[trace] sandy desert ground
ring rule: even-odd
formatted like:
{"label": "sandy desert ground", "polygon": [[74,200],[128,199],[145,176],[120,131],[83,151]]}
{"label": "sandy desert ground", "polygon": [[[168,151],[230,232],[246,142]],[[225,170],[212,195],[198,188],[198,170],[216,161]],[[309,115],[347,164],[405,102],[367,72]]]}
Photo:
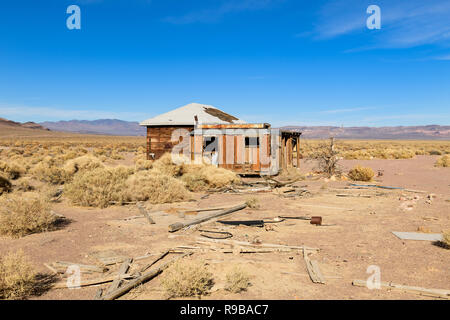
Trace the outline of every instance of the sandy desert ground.
{"label": "sandy desert ground", "polygon": [[[135,205],[113,206],[105,209],[74,207],[65,200],[53,205],[53,210],[69,219],[70,223],[59,230],[29,235],[18,239],[0,237],[0,253],[22,249],[39,272],[49,273],[44,263],[63,261],[99,265],[101,256],[147,257],[132,264],[131,271],[138,270],[165,250],[179,246],[209,247],[195,242],[202,233],[194,228],[168,233],[168,225],[178,221],[188,221],[208,214],[203,212],[182,217],[177,211],[213,207],[230,206],[244,202],[250,198],[257,198],[260,209],[247,208],[225,216],[222,220],[270,220],[279,216],[322,216],[324,226],[315,226],[304,220],[289,219],[275,223],[267,223],[265,227],[229,226],[214,222],[202,225],[202,229],[231,232],[232,240],[312,247],[320,249],[309,257],[316,260],[326,280],[326,284],[315,284],[309,278],[302,251],[259,253],[226,253],[193,249],[194,253],[189,259],[204,261],[215,278],[210,294],[200,299],[436,299],[413,293],[388,289],[372,290],[351,285],[354,279],[366,280],[369,275],[366,271],[370,265],[380,266],[382,281],[429,288],[450,289],[450,251],[428,241],[400,240],[391,231],[420,231],[439,233],[450,228],[450,169],[433,167],[437,156],[417,156],[412,159],[390,160],[343,160],[339,163],[345,171],[357,164],[372,167],[374,171],[383,170],[383,175],[373,183],[425,191],[420,193],[373,188],[361,189],[349,187],[350,181],[334,181],[312,176],[294,185],[309,192],[297,197],[284,197],[282,192],[265,192],[248,194],[212,193],[208,196],[203,192],[193,194],[194,201],[155,205],[145,204],[156,224],[149,224],[145,218],[124,219],[141,214]],[[107,288],[109,284],[75,289],[52,289],[30,299],[92,299],[99,288]],[[158,277],[134,289],[119,299],[166,299],[167,295],[160,285],[164,272]],[[224,290],[225,274],[237,265],[250,275],[251,286],[244,292],[233,294]],[[302,161],[301,172],[310,172],[315,165],[314,161]],[[121,263],[109,266],[108,274],[115,275]],[[94,274],[82,274],[82,281],[98,277]],[[175,254],[170,254],[159,263],[169,260]],[[426,201],[429,194],[435,194],[432,201]],[[338,194],[355,195],[341,198]],[[245,181],[262,180],[249,177]]]}

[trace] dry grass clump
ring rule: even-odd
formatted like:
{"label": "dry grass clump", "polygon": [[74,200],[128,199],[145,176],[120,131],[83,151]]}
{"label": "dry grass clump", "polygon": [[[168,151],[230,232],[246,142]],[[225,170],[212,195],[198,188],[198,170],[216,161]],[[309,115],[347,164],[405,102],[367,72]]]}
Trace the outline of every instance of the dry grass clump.
{"label": "dry grass clump", "polygon": [[165,175],[167,175],[175,177],[180,176],[183,174],[184,170],[184,164],[182,163],[178,164],[173,162],[171,153],[166,153],[163,155],[157,160],[153,162],[152,167],[153,170]]}
{"label": "dry grass clump", "polygon": [[133,173],[133,169],[120,166],[113,168],[106,168],[100,167],[90,171],[81,172],[74,176],[73,180],[66,185],[64,192],[66,196],[70,199],[73,204],[78,205],[104,208],[110,205],[112,201],[119,202],[123,201],[123,194],[126,190],[127,187],[126,182],[127,178]]}
{"label": "dry grass clump", "polygon": [[26,172],[26,170],[24,167],[13,161],[7,161],[9,162],[1,161],[0,162],[0,172],[4,174],[7,178],[13,180],[18,178]]}
{"label": "dry grass clump", "polygon": [[441,157],[435,162],[435,166],[438,167],[450,167],[450,155],[446,155]]}
{"label": "dry grass clump", "polygon": [[206,164],[201,164],[199,165],[185,165],[184,169],[185,173],[182,175],[181,179],[186,183],[186,187],[191,191],[200,191],[212,188],[221,188],[229,185],[236,184],[240,182],[240,180],[237,175],[233,172],[229,170],[223,168],[219,168],[212,165]]}
{"label": "dry grass clump", "polygon": [[247,204],[247,207],[254,209],[256,209],[260,207],[259,202],[258,204],[258,199],[254,197],[250,198],[248,198],[245,203]]}
{"label": "dry grass clump", "polygon": [[153,163],[151,160],[141,159],[143,158],[139,158],[134,160],[135,166],[136,171],[145,170],[150,170],[152,167]]}
{"label": "dry grass clump", "polygon": [[12,185],[11,183],[7,178],[0,175],[0,195],[11,190]]}
{"label": "dry grass clump", "polygon": [[67,172],[62,168],[62,161],[58,161],[58,158],[54,158],[47,156],[32,169],[32,173],[35,177],[41,181],[53,184],[61,184],[68,180],[69,176]]}
{"label": "dry grass clump", "polygon": [[450,249],[450,229],[443,231],[442,239],[443,238],[442,242],[447,249]]}
{"label": "dry grass clump", "polygon": [[251,284],[249,275],[239,268],[237,267],[230,272],[226,274],[226,281],[225,290],[234,293],[239,293],[243,291],[246,291],[247,289]]}
{"label": "dry grass clump", "polygon": [[349,171],[348,176],[351,180],[358,181],[371,181],[374,176],[375,175],[373,170],[369,167],[363,167],[358,165],[353,168]]}
{"label": "dry grass clump", "polygon": [[37,282],[36,278],[36,274],[31,265],[24,255],[22,251],[19,251],[15,253],[10,253],[0,258],[0,299],[22,299],[34,293],[35,286]]}
{"label": "dry grass clump", "polygon": [[21,237],[29,234],[47,231],[53,229],[57,221],[56,217],[50,213],[50,206],[48,200],[42,198],[37,195],[9,194],[0,198],[0,234],[7,235],[13,237]]}
{"label": "dry grass clump", "polygon": [[167,203],[181,201],[185,200],[189,198],[189,194],[183,182],[171,176],[155,172],[151,171],[139,171],[128,178],[126,182],[126,190],[124,190],[124,196],[127,201],[148,201],[153,204],[160,203]]}
{"label": "dry grass clump", "polygon": [[213,285],[212,273],[210,273],[206,267],[204,262],[188,259],[180,259],[172,265],[164,272],[161,284],[171,298],[180,297],[186,297],[199,296],[207,294]]}
{"label": "dry grass clump", "polygon": [[103,163],[97,158],[93,156],[89,155],[83,155],[85,156],[78,157],[67,161],[64,166],[63,168],[66,172],[67,174],[72,175],[73,175],[79,172],[92,170],[98,168],[104,167]]}
{"label": "dry grass clump", "polygon": [[33,184],[32,183],[32,178],[28,177],[25,177],[18,179],[15,185],[15,187],[17,190],[25,192],[34,190],[35,188]]}

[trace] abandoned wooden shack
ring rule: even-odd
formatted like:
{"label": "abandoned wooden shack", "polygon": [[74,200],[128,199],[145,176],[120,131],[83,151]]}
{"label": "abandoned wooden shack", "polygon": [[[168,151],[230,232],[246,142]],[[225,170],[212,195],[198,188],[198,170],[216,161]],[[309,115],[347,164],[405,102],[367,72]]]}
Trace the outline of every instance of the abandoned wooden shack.
{"label": "abandoned wooden shack", "polygon": [[208,161],[215,165],[243,174],[268,174],[273,175],[277,174],[281,168],[294,167],[300,167],[300,132],[286,130],[274,129],[267,123],[247,123],[212,106],[195,103],[187,105],[141,122],[140,125],[147,127],[147,159],[158,159],[165,153],[170,152],[184,155],[192,161]]}

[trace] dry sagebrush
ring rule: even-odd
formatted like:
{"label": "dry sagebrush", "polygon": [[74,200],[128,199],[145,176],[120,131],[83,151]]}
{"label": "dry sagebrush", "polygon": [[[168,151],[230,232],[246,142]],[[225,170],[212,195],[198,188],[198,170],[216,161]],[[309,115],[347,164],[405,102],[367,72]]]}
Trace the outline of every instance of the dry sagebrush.
{"label": "dry sagebrush", "polygon": [[47,231],[53,229],[57,221],[56,217],[50,212],[50,206],[48,200],[42,198],[37,195],[11,194],[0,196],[0,234],[15,237],[21,237],[29,234]]}
{"label": "dry sagebrush", "polygon": [[435,162],[435,166],[438,167],[450,167],[450,155],[446,155],[441,157]]}
{"label": "dry sagebrush", "polygon": [[358,165],[353,168],[348,172],[348,176],[351,180],[358,181],[371,181],[374,176],[374,172],[371,168],[367,167],[363,167]]}
{"label": "dry sagebrush", "polygon": [[74,176],[73,180],[65,186],[65,195],[70,199],[73,204],[83,206],[88,206],[104,208],[110,205],[113,200],[119,202],[123,200],[123,192],[127,189],[126,180],[132,174],[133,170],[129,168],[119,166],[115,168],[101,168],[101,167],[88,171],[81,172]]}
{"label": "dry sagebrush", "polygon": [[236,266],[233,270],[226,274],[226,281],[225,290],[234,293],[238,293],[244,291],[248,290],[247,289],[251,284],[249,275],[240,268]]}
{"label": "dry sagebrush", "polygon": [[180,179],[186,183],[186,187],[191,191],[200,191],[208,189],[221,188],[232,184],[236,184],[240,182],[240,180],[237,175],[233,172],[225,169],[216,167],[212,165],[206,164],[201,164],[197,165],[193,164],[191,165],[186,165],[184,168],[184,172]]}
{"label": "dry sagebrush", "polygon": [[450,249],[450,229],[443,231],[442,239],[443,237],[442,242],[445,248]]}
{"label": "dry sagebrush", "polygon": [[184,185],[181,181],[171,176],[150,171],[140,171],[129,177],[126,182],[126,190],[124,190],[124,198],[128,201],[148,201],[154,204],[161,203],[167,203],[181,201],[188,199],[189,194]]}
{"label": "dry sagebrush", "polygon": [[34,290],[37,282],[36,279],[36,273],[28,260],[27,260],[22,251],[14,253],[10,253],[0,258],[0,299],[22,299],[34,293]]}
{"label": "dry sagebrush", "polygon": [[104,166],[102,162],[97,158],[93,156],[89,155],[85,155],[80,157],[74,158],[69,160],[65,163],[63,168],[68,175],[72,176],[77,173],[80,172],[92,170],[98,168],[103,168]]}
{"label": "dry sagebrush", "polygon": [[14,161],[10,161],[6,162],[4,161],[0,161],[0,173],[2,173],[8,178],[13,180],[18,178],[26,172],[26,169],[20,164]]}
{"label": "dry sagebrush", "polygon": [[207,294],[213,285],[213,280],[212,275],[208,270],[204,262],[194,260],[186,258],[179,260],[173,264],[164,272],[161,284],[170,298],[199,296]]}
{"label": "dry sagebrush", "polygon": [[2,194],[10,191],[12,186],[11,182],[5,177],[4,177],[0,175],[0,195],[2,195]]}

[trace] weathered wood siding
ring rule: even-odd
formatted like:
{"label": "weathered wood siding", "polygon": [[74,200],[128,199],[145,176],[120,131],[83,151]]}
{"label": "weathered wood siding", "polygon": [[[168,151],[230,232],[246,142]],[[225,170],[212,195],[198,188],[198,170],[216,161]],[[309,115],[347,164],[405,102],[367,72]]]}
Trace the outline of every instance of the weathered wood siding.
{"label": "weathered wood siding", "polygon": [[189,131],[193,131],[193,126],[161,126],[157,127],[147,127],[147,159],[151,159],[150,154],[154,154],[155,159],[160,158],[164,153],[172,151],[173,146],[179,143],[179,141],[171,141],[173,132],[178,129],[185,129]]}

